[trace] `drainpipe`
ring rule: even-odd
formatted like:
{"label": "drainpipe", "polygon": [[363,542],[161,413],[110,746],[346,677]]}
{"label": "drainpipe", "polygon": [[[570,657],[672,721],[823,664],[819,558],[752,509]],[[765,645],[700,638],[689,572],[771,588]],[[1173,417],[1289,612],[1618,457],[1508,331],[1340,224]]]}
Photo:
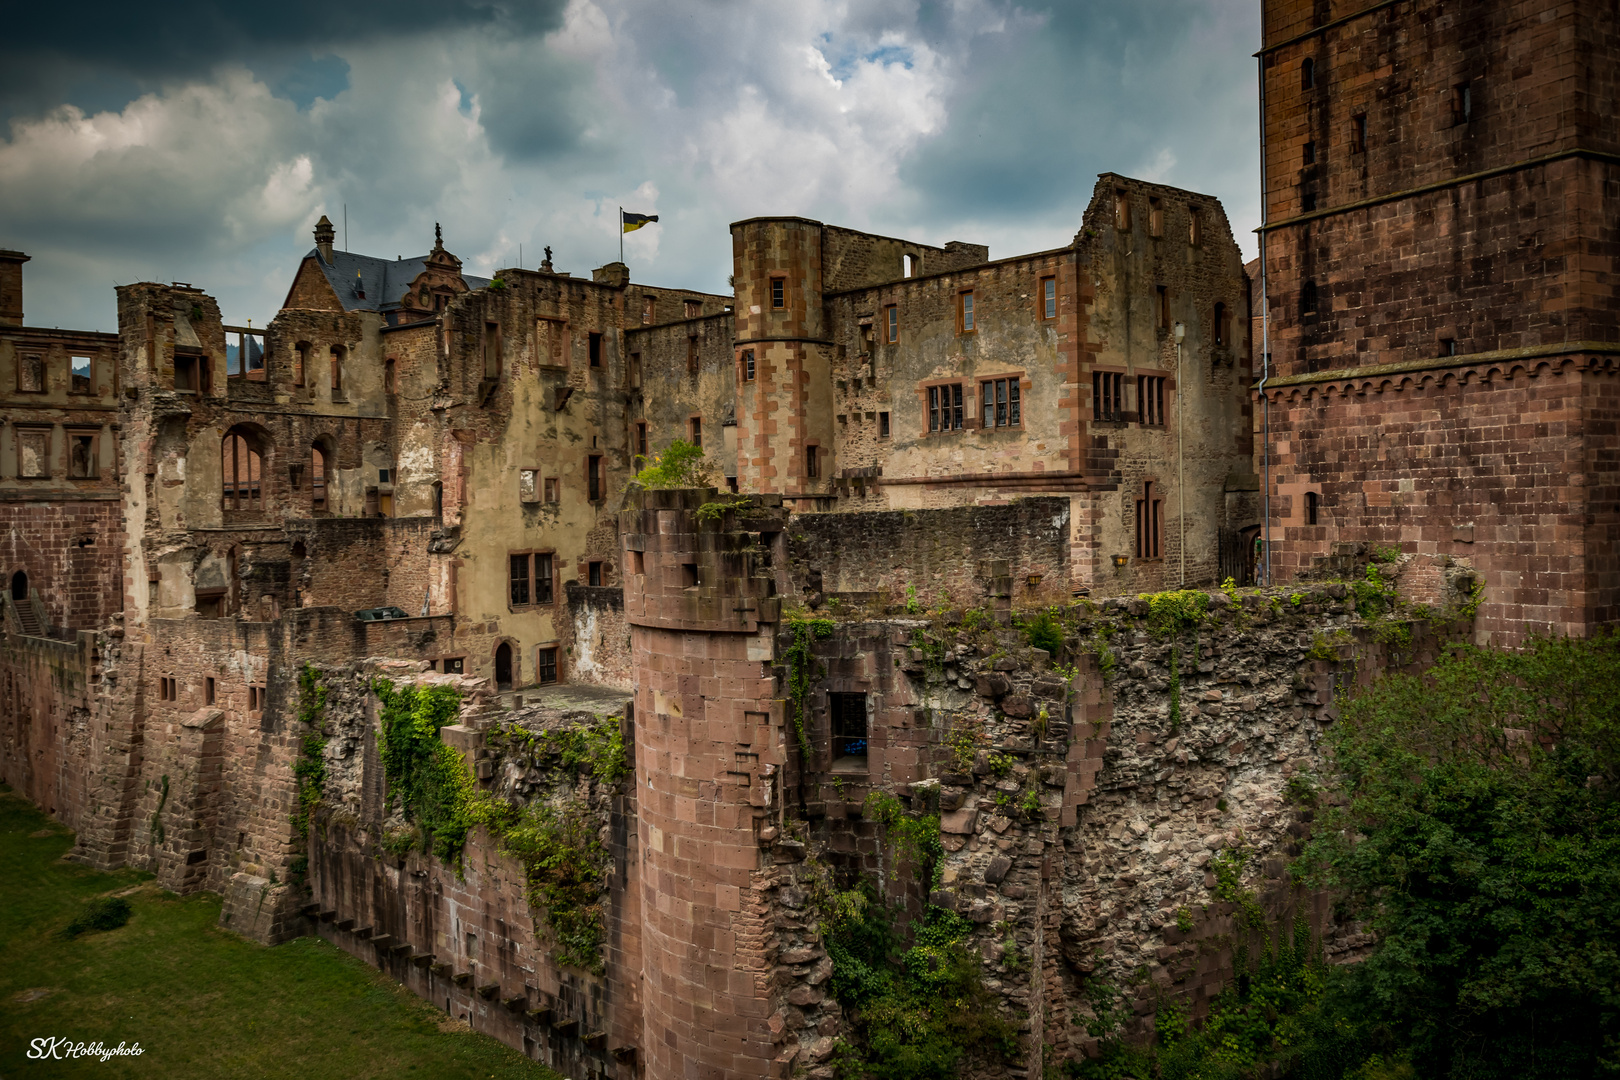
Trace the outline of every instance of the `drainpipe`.
{"label": "drainpipe", "polygon": [[[1267,586],[1272,585],[1271,562],[1271,481],[1269,451],[1269,398],[1266,392],[1266,385],[1269,378],[1269,304],[1267,284],[1266,227],[1268,220],[1267,183],[1265,87],[1265,55],[1258,56],[1259,94],[1261,226],[1259,230],[1260,285],[1262,309],[1262,373],[1258,388],[1262,404],[1262,492],[1263,534],[1262,583]],[[1262,49],[1265,43],[1264,11],[1262,11]]]}

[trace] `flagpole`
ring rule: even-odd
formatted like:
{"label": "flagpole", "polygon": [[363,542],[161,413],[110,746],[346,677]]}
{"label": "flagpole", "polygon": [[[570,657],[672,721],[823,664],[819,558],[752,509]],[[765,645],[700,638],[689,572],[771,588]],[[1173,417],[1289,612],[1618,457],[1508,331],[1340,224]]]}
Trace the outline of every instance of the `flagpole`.
{"label": "flagpole", "polygon": [[620,240],[621,254],[620,261],[622,265],[624,263],[623,242],[623,237],[624,233],[623,228],[623,211],[622,206],[619,207],[620,221]]}

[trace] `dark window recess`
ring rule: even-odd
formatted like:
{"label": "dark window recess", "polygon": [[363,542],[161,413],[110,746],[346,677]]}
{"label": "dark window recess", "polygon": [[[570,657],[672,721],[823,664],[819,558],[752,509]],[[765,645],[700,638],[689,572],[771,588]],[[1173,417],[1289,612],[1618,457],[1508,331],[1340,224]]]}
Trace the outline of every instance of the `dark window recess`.
{"label": "dark window recess", "polygon": [[1316,145],[1314,141],[1306,141],[1303,146],[1303,165],[1309,165],[1314,164],[1316,159]]}
{"label": "dark window recess", "polygon": [[1301,65],[1301,88],[1307,90],[1312,89],[1316,86],[1315,63],[1313,59],[1305,58]]}
{"label": "dark window recess", "polygon": [[1094,419],[1104,421],[1118,421],[1123,419],[1123,373],[1113,372],[1094,372],[1093,377],[1094,382],[1093,391]]}
{"label": "dark window recess", "polygon": [[962,383],[928,387],[929,432],[960,430],[964,425],[964,399]]}
{"label": "dark window recess", "polygon": [[1302,212],[1309,213],[1317,210],[1317,195],[1313,192],[1303,192],[1301,199],[1301,206]]}
{"label": "dark window recess", "polygon": [[595,368],[601,367],[602,359],[602,334],[591,331],[588,335],[588,350],[589,366]]}
{"label": "dark window recess", "polygon": [[177,393],[197,393],[199,389],[198,373],[199,369],[199,360],[196,356],[176,355],[174,361],[174,388]]}
{"label": "dark window recess", "polygon": [[510,555],[509,581],[510,585],[510,601],[513,606],[527,605],[531,602],[530,575],[531,558],[528,554]]}
{"label": "dark window recess", "polygon": [[1366,151],[1367,129],[1367,119],[1365,114],[1357,114],[1352,118],[1351,127],[1351,151],[1357,153]]}
{"label": "dark window recess", "polygon": [[1302,287],[1300,299],[1300,314],[1314,314],[1318,307],[1318,289],[1314,280],[1307,280]]}
{"label": "dark window recess", "polygon": [[550,684],[558,682],[558,648],[554,647],[537,649],[536,680],[538,684]]}
{"label": "dark window recess", "polygon": [[773,278],[770,283],[771,297],[771,308],[776,309],[781,309],[785,307],[785,278]]}
{"label": "dark window recess", "polygon": [[862,693],[830,693],[829,698],[831,718],[832,752],[834,760],[848,757],[865,759],[868,755],[868,733],[866,695]]}
{"label": "dark window recess", "polygon": [[1166,378],[1162,376],[1138,376],[1138,410],[1139,422],[1146,426],[1161,426],[1165,424],[1165,390]]}
{"label": "dark window recess", "polygon": [[879,421],[879,438],[890,438],[890,412],[880,412],[878,417]]}
{"label": "dark window recess", "polygon": [[445,658],[443,662],[443,669],[445,673],[452,673],[459,674],[464,673],[464,657],[455,657],[453,658]]}
{"label": "dark window recess", "polygon": [[1021,426],[1020,384],[1017,378],[989,380],[982,383],[982,427],[987,428]]}
{"label": "dark window recess", "polygon": [[692,417],[689,421],[689,429],[690,441],[694,447],[702,448],[702,422],[701,417]]}
{"label": "dark window recess", "polygon": [[534,578],[536,603],[545,604],[553,603],[553,555],[549,553],[542,553],[535,556],[535,574]]}
{"label": "dark window recess", "polygon": [[1142,498],[1136,501],[1136,557],[1141,558],[1156,559],[1161,557],[1162,500],[1158,497],[1157,486],[1153,481],[1144,481]]}
{"label": "dark window recess", "polygon": [[494,657],[495,680],[498,690],[510,690],[513,684],[512,651],[510,644],[503,641],[497,648]]}
{"label": "dark window recess", "polygon": [[598,587],[604,585],[603,576],[603,564],[599,561],[593,561],[588,563],[588,575],[587,582],[589,586]]}
{"label": "dark window recess", "polygon": [[812,479],[819,478],[820,474],[819,462],[820,458],[819,446],[811,445],[806,448],[806,477]]}
{"label": "dark window recess", "polygon": [[587,473],[588,499],[594,502],[605,498],[605,493],[602,472],[602,458],[598,455],[592,455],[587,458]]}
{"label": "dark window recess", "polygon": [[1471,85],[1467,82],[1454,86],[1452,100],[1453,122],[1457,124],[1466,124],[1471,119],[1472,103]]}
{"label": "dark window recess", "polygon": [[1318,524],[1319,508],[1319,494],[1315,492],[1306,492],[1306,523],[1313,526]]}
{"label": "dark window recess", "polygon": [[1457,344],[1455,338],[1443,338],[1440,342],[1440,356],[1453,356],[1457,355]]}
{"label": "dark window recess", "polygon": [[699,582],[698,575],[698,569],[696,563],[681,563],[682,586],[688,588],[697,586]]}

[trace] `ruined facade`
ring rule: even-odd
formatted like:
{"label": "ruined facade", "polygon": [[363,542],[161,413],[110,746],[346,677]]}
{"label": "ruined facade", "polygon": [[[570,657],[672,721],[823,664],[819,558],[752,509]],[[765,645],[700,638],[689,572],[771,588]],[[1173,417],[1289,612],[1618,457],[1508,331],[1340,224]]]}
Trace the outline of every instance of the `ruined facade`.
{"label": "ruined facade", "polygon": [[1616,617],[1615,357],[1620,335],[1614,304],[1619,37],[1612,11],[1600,6],[1545,3],[1313,3],[1270,0],[1264,5],[1265,253],[1272,377],[1263,384],[1272,433],[1274,572],[1285,581],[1348,544],[1394,545],[1437,559],[1467,560],[1482,571],[1487,592],[1478,627],[1483,637],[1509,642],[1527,633],[1580,633]]}

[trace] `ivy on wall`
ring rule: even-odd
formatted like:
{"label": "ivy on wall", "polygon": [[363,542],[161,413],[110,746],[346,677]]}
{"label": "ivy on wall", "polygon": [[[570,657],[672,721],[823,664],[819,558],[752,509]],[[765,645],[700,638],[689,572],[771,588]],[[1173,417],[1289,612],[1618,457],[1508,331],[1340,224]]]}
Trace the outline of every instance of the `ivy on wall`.
{"label": "ivy on wall", "polygon": [[461,694],[450,686],[396,687],[390,680],[379,678],[371,684],[382,705],[378,739],[390,804],[397,797],[406,820],[421,829],[423,847],[445,862],[458,863],[468,834],[479,821],[475,784],[459,752],[439,739],[440,728],[457,721]]}
{"label": "ivy on wall", "polygon": [[302,730],[299,736],[299,754],[293,765],[293,773],[298,797],[292,814],[292,823],[300,836],[307,837],[312,816],[322,799],[327,773],[325,751],[328,740],[324,732],[325,711],[328,689],[316,670],[306,664],[300,672],[298,680],[299,692],[298,719]]}

